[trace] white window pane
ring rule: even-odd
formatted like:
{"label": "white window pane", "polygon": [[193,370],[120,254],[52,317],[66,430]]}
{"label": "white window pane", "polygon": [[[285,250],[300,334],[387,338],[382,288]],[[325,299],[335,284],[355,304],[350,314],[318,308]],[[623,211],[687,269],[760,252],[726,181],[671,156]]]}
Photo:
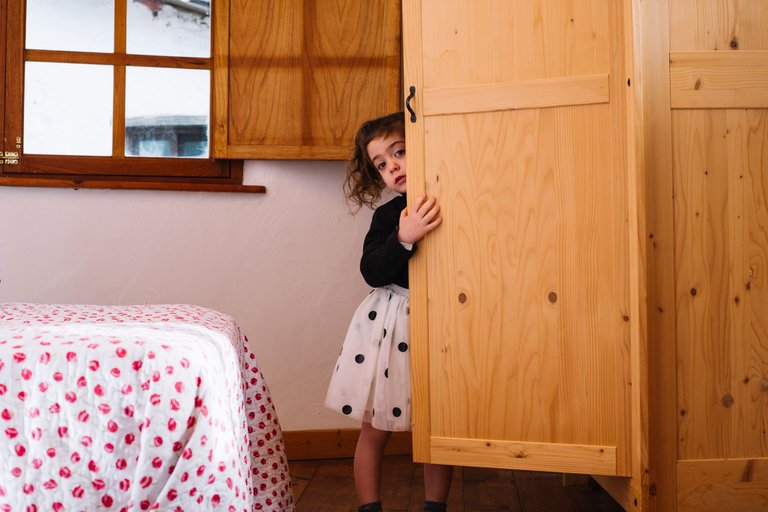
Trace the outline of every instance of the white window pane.
{"label": "white window pane", "polygon": [[114,0],[27,0],[26,35],[26,49],[34,49],[99,52],[112,52],[114,47]]}
{"label": "white window pane", "polygon": [[211,36],[210,25],[210,17],[207,13],[210,5],[207,0],[127,0],[127,52],[132,54],[193,57],[209,57]]}
{"label": "white window pane", "polygon": [[113,70],[111,66],[33,62],[27,62],[25,68],[24,128],[24,153],[31,154],[110,156],[112,152]]}
{"label": "white window pane", "polygon": [[178,157],[192,157],[207,158],[209,153],[210,71],[205,70],[130,67],[126,68],[126,129],[125,152],[126,156]]}

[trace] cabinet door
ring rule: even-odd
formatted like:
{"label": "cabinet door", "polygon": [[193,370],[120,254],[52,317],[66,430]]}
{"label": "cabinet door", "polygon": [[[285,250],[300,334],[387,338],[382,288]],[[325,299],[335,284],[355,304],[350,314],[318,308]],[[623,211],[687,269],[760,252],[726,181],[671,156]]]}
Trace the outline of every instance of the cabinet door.
{"label": "cabinet door", "polygon": [[371,0],[350,2],[345,0],[270,0],[255,2],[244,0],[229,0],[229,18],[218,18],[216,33],[220,46],[228,48],[228,61],[219,63],[216,79],[216,157],[226,158],[343,160],[349,157],[355,132],[360,124],[368,118],[389,113],[400,108],[401,73],[401,21],[399,0]]}
{"label": "cabinet door", "polygon": [[631,413],[630,355],[638,338],[637,220],[631,122],[631,10],[629,0],[404,0],[405,92],[413,85],[415,121],[407,123],[410,203],[422,192],[439,198],[445,222],[424,240],[411,266],[415,459],[423,462],[609,475],[629,475]]}

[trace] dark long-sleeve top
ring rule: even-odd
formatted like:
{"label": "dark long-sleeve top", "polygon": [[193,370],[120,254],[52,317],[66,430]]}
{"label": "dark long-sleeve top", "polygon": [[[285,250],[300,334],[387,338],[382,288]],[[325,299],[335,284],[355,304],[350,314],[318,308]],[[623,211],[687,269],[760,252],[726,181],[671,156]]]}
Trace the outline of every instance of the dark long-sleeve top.
{"label": "dark long-sleeve top", "polygon": [[360,269],[364,279],[371,287],[379,287],[391,284],[395,284],[408,289],[408,261],[416,249],[415,244],[410,251],[402,245],[397,238],[401,211],[406,207],[406,195],[396,197],[377,208],[374,212],[369,230],[365,237],[362,256],[360,264]]}

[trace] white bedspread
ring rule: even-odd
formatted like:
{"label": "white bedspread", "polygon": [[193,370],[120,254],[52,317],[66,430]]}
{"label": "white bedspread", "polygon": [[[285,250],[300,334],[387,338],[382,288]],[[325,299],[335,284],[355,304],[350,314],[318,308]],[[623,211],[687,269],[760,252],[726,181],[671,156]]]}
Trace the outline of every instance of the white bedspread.
{"label": "white bedspread", "polygon": [[22,304],[0,304],[0,512],[131,510],[201,511],[290,511],[294,508],[281,430],[267,386],[245,337],[231,317],[208,309],[186,305],[155,305],[118,307]]}

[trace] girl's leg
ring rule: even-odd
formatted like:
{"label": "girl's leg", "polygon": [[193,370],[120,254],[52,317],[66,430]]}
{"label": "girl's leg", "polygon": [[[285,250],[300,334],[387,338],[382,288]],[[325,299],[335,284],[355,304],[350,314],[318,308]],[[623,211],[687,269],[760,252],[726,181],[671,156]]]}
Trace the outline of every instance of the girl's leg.
{"label": "girl's leg", "polygon": [[[450,488],[453,470],[453,466],[430,464],[424,464],[425,498],[425,510],[441,510],[439,506],[446,503]],[[427,508],[432,504],[436,508]]]}
{"label": "girl's leg", "polygon": [[354,473],[356,490],[359,504],[363,505],[380,501],[380,488],[384,451],[390,436],[391,432],[375,429],[369,422],[363,422],[360,435],[356,447],[354,461]]}

